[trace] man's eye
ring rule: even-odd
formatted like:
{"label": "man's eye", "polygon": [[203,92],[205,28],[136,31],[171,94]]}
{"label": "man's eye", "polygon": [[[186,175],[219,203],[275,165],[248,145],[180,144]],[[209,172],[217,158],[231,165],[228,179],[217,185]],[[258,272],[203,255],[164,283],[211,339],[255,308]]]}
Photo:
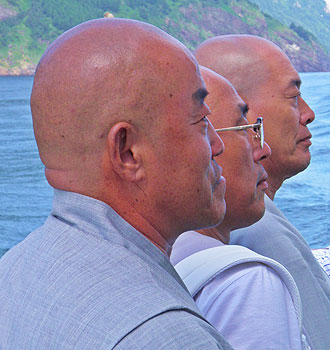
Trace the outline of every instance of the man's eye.
{"label": "man's eye", "polygon": [[204,116],[194,124],[197,124],[201,122],[205,122],[208,123],[209,121],[207,117],[208,116]]}
{"label": "man's eye", "polygon": [[301,95],[301,93],[298,94],[294,96],[292,96],[292,98],[296,104],[298,103],[298,99]]}

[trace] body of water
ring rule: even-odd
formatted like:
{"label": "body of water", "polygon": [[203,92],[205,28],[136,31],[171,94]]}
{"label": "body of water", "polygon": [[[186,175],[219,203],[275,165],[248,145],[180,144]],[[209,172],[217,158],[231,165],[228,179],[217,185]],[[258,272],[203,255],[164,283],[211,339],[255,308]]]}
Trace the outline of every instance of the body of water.
{"label": "body of water", "polygon": [[[53,192],[51,187],[46,182],[42,165],[39,159],[38,152],[34,138],[29,103],[30,94],[33,81],[33,77],[0,77],[0,246],[0,256],[7,250],[20,241],[30,232],[42,224],[50,212]],[[302,92],[305,99],[315,111],[317,117],[310,127],[313,134],[313,146],[311,147],[312,161],[308,169],[296,176],[286,181],[275,197],[275,201],[289,219],[301,232],[311,247],[320,247],[330,245],[330,145],[329,141],[330,123],[330,73],[305,73],[301,75],[303,83]]]}

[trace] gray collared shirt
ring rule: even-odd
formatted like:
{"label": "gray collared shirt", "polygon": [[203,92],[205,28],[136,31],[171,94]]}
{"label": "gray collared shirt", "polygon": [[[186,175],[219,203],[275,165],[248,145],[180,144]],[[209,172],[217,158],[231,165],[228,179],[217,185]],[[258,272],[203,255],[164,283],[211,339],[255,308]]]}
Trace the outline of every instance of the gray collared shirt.
{"label": "gray collared shirt", "polygon": [[215,330],[202,318],[182,282],[164,254],[106,204],[91,198],[74,193],[55,190],[52,212],[43,226],[34,231],[23,241],[4,255],[0,261],[0,349],[10,350],[25,349],[37,350],[56,349],[232,349]]}
{"label": "gray collared shirt", "polygon": [[300,233],[286,218],[269,197],[265,196],[265,202],[266,210],[262,219],[253,225],[248,227],[233,231],[230,238],[230,244],[236,244],[244,246],[258,253],[271,258],[279,262],[290,272],[296,283],[301,297],[302,307],[302,321],[304,333],[307,335],[308,342],[313,350],[321,350],[330,349],[330,280],[313,255],[310,248]]}

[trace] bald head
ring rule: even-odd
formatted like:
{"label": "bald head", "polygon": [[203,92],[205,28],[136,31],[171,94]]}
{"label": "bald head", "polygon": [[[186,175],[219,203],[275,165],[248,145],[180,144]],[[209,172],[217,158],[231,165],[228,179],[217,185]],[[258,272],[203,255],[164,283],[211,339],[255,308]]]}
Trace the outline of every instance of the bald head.
{"label": "bald head", "polygon": [[172,37],[155,27],[141,22],[122,19],[101,19],[90,21],[77,26],[60,36],[45,52],[37,68],[31,98],[31,107],[35,134],[41,159],[46,167],[46,175],[49,170],[75,171],[79,174],[86,173],[93,168],[99,168],[102,154],[110,128],[118,121],[133,123],[135,127],[141,131],[153,124],[157,123],[157,119],[161,114],[169,94],[168,88],[170,83],[167,77],[178,73],[179,67],[175,62],[180,59],[194,66],[195,62],[186,48]]}
{"label": "bald head", "polygon": [[262,85],[271,77],[270,67],[274,58],[284,55],[283,51],[277,46],[271,42],[263,38],[249,35],[226,35],[215,37],[207,40],[198,47],[195,52],[195,56],[200,64],[207,67],[224,76],[234,85],[238,93],[243,97],[247,95],[255,93],[257,87]]}
{"label": "bald head", "polygon": [[272,199],[284,180],[303,170],[308,166],[310,159],[309,149],[311,136],[307,128],[307,124],[314,120],[314,113],[302,98],[300,92],[301,81],[299,75],[284,52],[278,46],[267,40],[259,37],[247,35],[228,35],[217,37],[207,40],[196,49],[196,56],[199,63],[226,77],[234,86],[239,94],[248,105],[253,114],[264,117],[265,138],[272,150],[271,158],[266,159],[263,163],[269,175],[269,189],[267,193]]}
{"label": "bald head", "polygon": [[48,182],[56,189],[74,192],[98,199],[109,205],[120,215],[165,252],[180,233],[189,229],[214,225],[224,216],[224,184],[219,179],[221,173],[213,158],[222,153],[223,144],[209,124],[206,117],[210,112],[204,100],[207,93],[196,59],[185,46],[158,28],[138,21],[122,19],[98,19],[81,24],[60,36],[45,52],[36,71],[31,99],[31,106],[35,135]]}
{"label": "bald head", "polygon": [[[256,141],[253,131],[248,129],[244,133],[237,131],[219,131],[225,145],[225,151],[222,157],[216,158],[223,169],[223,173],[226,179],[226,213],[223,221],[215,228],[202,232],[216,238],[220,238],[224,243],[228,243],[230,231],[239,228],[247,226],[252,224],[261,218],[264,212],[264,192],[266,188],[264,181],[265,181],[266,175],[260,161],[268,158],[270,154],[269,146],[265,143],[263,148],[260,147],[260,143]],[[212,112],[209,118],[213,125],[218,129],[246,125],[247,123],[246,116],[250,113],[246,104],[240,97],[230,82],[218,74],[204,67],[201,67],[201,72],[209,94],[206,99],[206,101]]]}

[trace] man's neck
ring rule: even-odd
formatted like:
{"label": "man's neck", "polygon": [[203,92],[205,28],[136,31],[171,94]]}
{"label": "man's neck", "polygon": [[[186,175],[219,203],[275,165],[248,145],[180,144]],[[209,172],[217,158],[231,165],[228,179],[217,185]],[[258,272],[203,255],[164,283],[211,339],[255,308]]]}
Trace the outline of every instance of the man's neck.
{"label": "man's neck", "polygon": [[266,191],[267,196],[273,201],[276,193],[282,185],[284,180],[275,179],[270,176],[269,176],[267,180],[268,185],[268,189]]}
{"label": "man's neck", "polygon": [[273,202],[276,192],[277,191],[273,189],[269,186],[266,192],[266,194]]}
{"label": "man's neck", "polygon": [[274,162],[272,157],[270,157],[263,162],[263,165],[268,175],[267,181],[268,185],[268,188],[266,192],[267,196],[273,201],[276,193],[280,188],[285,180],[291,176],[287,176],[286,170],[280,165],[275,162]]}
{"label": "man's neck", "polygon": [[230,236],[230,230],[219,226],[222,226],[220,225],[217,226],[212,228],[198,230],[196,231],[206,236],[208,236],[216,239],[220,241],[225,244],[229,244]]}
{"label": "man's neck", "polygon": [[[171,250],[171,246],[168,241],[169,237],[163,235],[136,207],[132,205],[128,204],[124,206],[115,206],[114,210],[138,231],[154,245],[159,249],[167,256],[169,257]],[[113,207],[113,203],[110,205]]]}

